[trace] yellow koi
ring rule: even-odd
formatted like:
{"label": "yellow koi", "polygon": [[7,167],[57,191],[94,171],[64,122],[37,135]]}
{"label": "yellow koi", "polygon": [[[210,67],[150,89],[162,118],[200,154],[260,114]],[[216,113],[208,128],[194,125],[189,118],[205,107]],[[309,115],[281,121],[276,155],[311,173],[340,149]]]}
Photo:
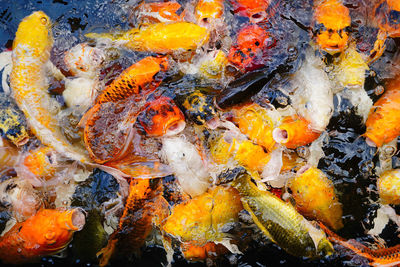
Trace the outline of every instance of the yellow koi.
{"label": "yellow koi", "polygon": [[13,65],[11,75],[11,86],[14,97],[19,107],[24,113],[32,131],[44,145],[54,148],[57,151],[74,160],[83,162],[87,162],[88,158],[83,152],[72,146],[62,134],[57,120],[50,114],[51,98],[47,92],[48,86],[46,82],[46,68],[49,63],[50,53],[53,43],[50,18],[43,11],[37,11],[22,20],[19,25],[13,45],[13,56],[12,54]]}
{"label": "yellow koi", "polygon": [[108,33],[89,33],[84,36],[94,39],[105,39],[132,50],[139,51],[143,51],[159,53],[170,53],[182,50],[194,50],[203,45],[209,40],[209,34],[206,28],[201,27],[193,23],[187,22],[174,22],[172,23],[160,23],[152,24],[138,28],[134,28],[126,32]]}

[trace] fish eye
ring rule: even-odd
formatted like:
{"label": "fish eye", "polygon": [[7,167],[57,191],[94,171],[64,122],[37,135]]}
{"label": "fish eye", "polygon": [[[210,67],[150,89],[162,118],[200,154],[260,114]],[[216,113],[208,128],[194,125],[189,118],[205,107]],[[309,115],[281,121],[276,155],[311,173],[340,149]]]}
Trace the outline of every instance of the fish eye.
{"label": "fish eye", "polygon": [[48,21],[49,20],[45,17],[41,17],[41,19],[40,20],[43,25],[46,25]]}

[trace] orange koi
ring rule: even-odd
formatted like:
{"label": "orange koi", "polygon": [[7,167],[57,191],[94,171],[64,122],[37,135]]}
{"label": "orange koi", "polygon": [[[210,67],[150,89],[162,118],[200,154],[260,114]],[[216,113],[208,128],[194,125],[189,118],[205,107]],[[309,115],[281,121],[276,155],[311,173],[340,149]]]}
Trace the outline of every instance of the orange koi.
{"label": "orange koi", "polygon": [[[17,30],[13,45],[13,65],[10,80],[14,98],[26,117],[29,125],[33,132],[44,145],[51,147],[60,153],[74,160],[86,163],[90,161],[87,156],[86,152],[79,148],[71,145],[61,131],[59,124],[54,115],[50,113],[51,97],[47,92],[48,86],[46,79],[46,74],[49,69],[56,73],[56,72],[49,59],[53,41],[50,18],[43,11],[37,11],[22,20]],[[57,70],[59,75],[63,75]]]}
{"label": "orange koi", "polygon": [[380,98],[373,106],[370,111],[367,119],[366,124],[367,129],[363,136],[365,136],[366,140],[369,145],[374,146],[381,147],[382,145],[391,141],[400,135],[400,125],[397,123],[400,119],[400,85],[399,87],[400,76],[391,81],[388,85],[384,94]]}
{"label": "orange koi", "polygon": [[360,243],[353,239],[347,240],[347,241],[331,231],[327,227],[321,223],[319,223],[320,227],[324,230],[327,235],[329,240],[338,244],[353,251],[358,255],[363,257],[369,260],[372,266],[398,266],[400,263],[400,245],[392,246],[394,247],[384,248],[372,249]]}
{"label": "orange koi", "polygon": [[282,144],[288,148],[292,149],[309,144],[315,140],[319,137],[321,133],[311,129],[308,121],[301,117],[294,115],[296,116],[287,117],[282,120],[282,124],[278,127],[273,130],[272,134],[275,141]]}
{"label": "orange koi", "polygon": [[30,152],[25,158],[23,163],[28,169],[31,172],[36,176],[48,179],[52,178],[56,171],[56,158],[55,151],[51,148],[42,146]]}
{"label": "orange koi", "polygon": [[224,10],[224,1],[222,0],[198,0],[198,1],[195,8],[195,16],[197,21],[200,22],[206,23],[211,19],[221,18],[223,14]]}
{"label": "orange koi", "polygon": [[173,1],[167,2],[161,2],[147,3],[143,2],[136,8],[137,12],[137,19],[142,23],[149,23],[168,22],[172,22],[183,21],[185,15],[184,11],[180,12],[182,9],[181,5],[177,2]]}
{"label": "orange koi", "polygon": [[271,151],[275,144],[276,143],[272,136],[272,132],[274,125],[272,119],[268,116],[267,111],[260,106],[256,104],[250,104],[237,108],[231,109],[234,115],[233,122],[235,122],[242,133],[246,135],[250,140],[266,149],[267,151]]}
{"label": "orange koi", "polygon": [[75,231],[80,231],[83,227],[85,223],[85,213],[80,209],[73,209],[64,211],[60,210],[43,209],[22,223],[18,223],[11,228],[5,235],[0,238],[0,258],[4,263],[17,264],[26,263],[38,260],[43,256],[55,254],[65,248],[71,240]]}
{"label": "orange koi", "polygon": [[148,136],[169,136],[174,135],[182,131],[185,127],[185,120],[184,116],[182,112],[176,105],[173,100],[167,97],[162,97],[153,101],[152,101],[145,106],[143,111],[139,114],[137,120],[143,128]]}
{"label": "orange koi", "polygon": [[399,205],[400,203],[400,170],[398,169],[395,169],[384,172],[378,179],[377,184],[380,199],[382,204],[388,204]]}
{"label": "orange koi", "polygon": [[187,260],[194,261],[201,261],[206,259],[207,258],[214,258],[220,255],[227,253],[229,251],[221,244],[216,244],[213,242],[209,242],[202,246],[197,246],[193,244],[190,242],[186,242],[181,244],[181,250],[184,256]]}
{"label": "orange koi", "polygon": [[337,230],[343,227],[342,216],[342,205],[338,201],[338,199],[334,190],[334,186],[331,180],[329,180],[323,172],[316,168],[307,166],[302,168],[297,172],[296,177],[290,180],[288,186],[296,203],[296,209],[303,215],[310,218],[319,220],[328,225],[333,229]]}
{"label": "orange koi", "polygon": [[132,29],[126,32],[121,32],[109,34],[107,33],[102,34],[94,33],[89,33],[84,36],[94,39],[103,39],[108,40],[114,43],[135,51],[144,51],[165,54],[180,51],[195,50],[205,44],[209,38],[209,33],[207,29],[190,22],[174,22],[170,23],[158,23]]}
{"label": "orange koi", "polygon": [[351,23],[351,19],[349,9],[345,6],[338,0],[327,0],[322,2],[316,7],[314,15],[315,27],[316,27],[315,38],[316,42],[321,49],[330,54],[335,54],[343,51],[347,47],[349,35],[347,31],[347,27],[349,27]]}
{"label": "orange koi", "polygon": [[231,0],[231,2],[234,8],[234,12],[242,16],[245,16],[250,18],[252,22],[256,23],[262,21],[268,17],[267,12],[266,12],[269,6],[270,6],[271,0]]}
{"label": "orange koi", "polygon": [[236,41],[229,51],[228,59],[231,64],[238,68],[242,71],[250,71],[259,68],[263,66],[263,51],[268,48],[273,46],[274,44],[270,35],[267,31],[256,25],[248,25],[240,30],[237,35]]}
{"label": "orange koi", "polygon": [[96,104],[101,104],[107,102],[115,102],[119,100],[125,99],[132,95],[142,93],[143,95],[144,88],[149,87],[154,90],[161,82],[161,80],[154,79],[156,75],[161,72],[165,72],[168,68],[168,61],[166,57],[147,57],[134,64],[124,71],[108,86],[101,93],[96,100]]}
{"label": "orange koi", "polygon": [[160,224],[162,220],[166,218],[168,213],[168,204],[162,196],[162,186],[159,180],[139,179],[131,179],[130,186],[130,192],[125,207],[124,211],[120,219],[118,229],[113,233],[108,242],[107,246],[98,252],[97,255],[100,259],[99,266],[106,266],[116,251],[117,246],[119,253],[128,253],[137,252],[144,243],[146,238],[153,228],[153,222]]}

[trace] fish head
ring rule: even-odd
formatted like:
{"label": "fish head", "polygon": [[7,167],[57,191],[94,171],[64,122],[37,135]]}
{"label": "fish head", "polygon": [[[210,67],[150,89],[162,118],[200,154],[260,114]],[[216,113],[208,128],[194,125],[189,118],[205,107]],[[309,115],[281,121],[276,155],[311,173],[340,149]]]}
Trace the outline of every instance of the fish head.
{"label": "fish head", "polygon": [[239,31],[235,44],[231,48],[229,52],[228,59],[231,64],[240,70],[250,71],[258,68],[262,66],[263,56],[265,50],[274,46],[275,42],[274,40],[268,32],[262,28],[256,25],[249,25]]}
{"label": "fish head", "polygon": [[350,26],[351,22],[350,14],[349,13],[349,9],[337,0],[328,0],[323,2],[316,8],[314,16],[314,21],[315,25],[314,30],[315,40],[319,47],[324,51],[332,55],[343,51],[347,46],[349,37],[348,30]]}
{"label": "fish head", "polygon": [[[48,59],[50,50],[53,44],[53,40],[51,28],[52,24],[50,18],[42,11],[36,11],[22,20],[18,27],[14,41],[13,48],[16,53],[31,54],[39,57],[46,54],[46,60]],[[19,47],[16,47],[17,43]]]}
{"label": "fish head", "polygon": [[260,22],[266,19],[267,17],[267,13],[266,11],[270,5],[271,0],[231,0],[232,4],[233,5],[235,14],[240,14],[238,15],[249,17],[251,22],[255,23]]}
{"label": "fish head", "polygon": [[55,151],[51,147],[44,146],[37,149],[30,151],[24,160],[24,164],[29,170],[31,172],[38,177],[45,178],[52,178],[56,171],[57,160],[57,156]]}
{"label": "fish head", "polygon": [[75,46],[65,53],[64,60],[65,63],[73,75],[84,77],[94,77],[98,70],[103,66],[105,59],[105,54],[102,50],[95,47],[91,47],[86,43],[82,43]]}
{"label": "fish head", "polygon": [[390,37],[400,37],[400,2],[395,0],[385,0],[376,7],[374,17],[377,22],[379,26],[383,31],[387,32]]}
{"label": "fish head", "polygon": [[221,76],[225,69],[225,67],[228,61],[226,54],[223,51],[219,50],[213,50],[207,54],[201,62],[199,68],[199,72],[204,76],[210,79],[217,79],[221,78]]}
{"label": "fish head", "polygon": [[185,127],[185,121],[184,116],[180,109],[176,105],[173,100],[167,97],[162,97],[150,102],[146,105],[144,109],[138,116],[137,121],[141,125],[148,136],[168,136],[175,135],[182,131]]}
{"label": "fish head", "polygon": [[334,249],[332,243],[325,237],[319,241],[319,242],[317,246],[317,254],[321,256],[329,256],[333,254],[334,253]]}
{"label": "fish head", "polygon": [[204,23],[206,24],[211,20],[219,18],[223,15],[224,9],[223,1],[219,0],[199,0],[195,8],[195,17],[198,23]]}
{"label": "fish head", "polygon": [[27,143],[29,139],[29,135],[26,126],[26,122],[23,115],[21,111],[13,109],[10,105],[9,107],[3,110],[0,110],[0,112],[2,119],[0,120],[1,130],[2,134],[9,140],[17,146],[21,146]]}
{"label": "fish head", "polygon": [[75,208],[77,209],[65,210],[66,211],[59,210],[45,209],[41,210],[27,221],[30,222],[25,224],[21,234],[23,236],[29,240],[31,244],[38,248],[36,251],[41,254],[48,254],[55,253],[66,247],[71,240],[74,232],[82,229],[85,224],[85,214],[81,208]]}
{"label": "fish head", "polygon": [[184,12],[180,4],[174,1],[168,2],[160,2],[148,3],[142,2],[137,8],[137,16],[139,21],[146,23],[171,22],[178,21],[182,21],[184,17]]}
{"label": "fish head", "polygon": [[213,101],[211,96],[207,96],[202,93],[198,91],[195,91],[186,98],[183,104],[183,106],[185,113],[192,121],[198,125],[209,125],[214,120],[218,120],[218,116],[214,106]]}

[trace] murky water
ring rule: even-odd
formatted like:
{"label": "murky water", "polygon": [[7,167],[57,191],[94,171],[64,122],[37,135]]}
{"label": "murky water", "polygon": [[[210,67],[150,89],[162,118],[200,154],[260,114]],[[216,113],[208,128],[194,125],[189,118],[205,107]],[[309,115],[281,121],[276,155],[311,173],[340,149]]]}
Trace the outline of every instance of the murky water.
{"label": "murky water", "polygon": [[[376,149],[369,147],[361,136],[366,131],[362,120],[349,100],[335,96],[334,101],[334,112],[326,131],[329,137],[322,147],[325,156],[319,161],[318,168],[325,172],[334,183],[343,207],[343,222],[345,226],[338,234],[346,239],[351,238],[361,241],[373,242],[372,238],[367,235],[365,229],[373,228],[373,220],[376,215],[378,197],[377,193],[375,168],[380,164]],[[97,0],[82,1],[78,0],[44,0],[40,1],[26,0],[0,0],[0,45],[4,50],[10,48],[19,23],[24,17],[37,10],[43,10],[55,22],[53,33],[55,41],[51,60],[61,69],[65,68],[62,54],[73,46],[86,40],[83,34],[95,31],[126,30],[132,25],[131,10],[139,1],[115,0],[111,1]],[[276,18],[275,23],[268,26],[275,35],[277,44],[271,51],[269,68],[261,70],[262,77],[283,73],[287,74],[296,72],[305,56],[307,45],[310,41],[307,29],[311,27],[312,1],[283,1],[281,15]],[[310,260],[297,258],[289,255],[277,246],[268,242],[260,242],[252,241],[243,255],[222,256],[214,262],[219,266],[231,265],[244,266],[329,266],[366,264],[365,260],[336,254],[321,260]],[[271,104],[278,108],[291,104],[285,91],[276,91],[276,88],[285,87],[286,81],[263,79],[253,73],[233,87],[242,89],[239,94],[231,96],[223,91],[218,100],[221,107],[230,106],[250,98],[261,105]],[[379,89],[388,79],[392,78],[398,67],[392,59],[398,48],[398,41],[390,39],[387,43],[387,49],[381,58],[371,66],[364,88],[374,102],[380,97]],[[101,183],[97,183],[91,178],[82,184],[78,194],[85,196],[83,199],[76,198],[71,205],[83,207],[89,212],[104,199],[112,199],[119,186],[112,178],[97,170],[92,176],[98,176]],[[356,0],[343,1],[350,10],[354,22],[353,29],[353,36],[357,41],[358,49],[366,51],[370,50],[377,34],[377,29],[366,26],[365,19],[370,7],[368,1]],[[209,95],[215,96],[223,86],[216,84],[200,82],[196,77],[172,75],[164,80],[159,89],[165,95],[178,99],[189,92],[200,88]],[[77,235],[60,258],[52,257],[45,258],[37,266],[50,266],[62,264],[81,266],[90,266],[95,265],[93,258],[85,258],[84,253],[78,249],[83,249],[85,241],[85,234]],[[161,266],[167,262],[163,248],[158,246],[148,246],[142,252],[141,258],[135,258],[132,263],[113,261],[113,265],[118,266]],[[121,57],[101,73],[103,79],[112,80],[119,72],[147,54],[124,51]],[[381,235],[388,246],[399,244],[400,240],[397,236],[395,223],[390,222]],[[226,7],[227,17],[230,21],[230,35],[234,36],[247,19],[233,18],[229,3]],[[173,266],[204,266],[206,263],[188,263],[180,254],[175,253]],[[398,151],[393,158],[393,168],[400,168],[400,142],[396,145]],[[0,222],[7,221],[9,214],[0,212]],[[53,85],[50,89],[56,95],[60,85]],[[71,133],[70,141],[79,138]],[[103,239],[98,245],[100,249],[105,244]],[[93,203],[85,203],[85,200],[93,198]],[[173,179],[171,175],[163,180]],[[258,80],[252,85],[250,80]],[[94,211],[93,219],[99,211]],[[178,1],[184,5],[186,1]],[[96,194],[100,197],[92,197]]]}

